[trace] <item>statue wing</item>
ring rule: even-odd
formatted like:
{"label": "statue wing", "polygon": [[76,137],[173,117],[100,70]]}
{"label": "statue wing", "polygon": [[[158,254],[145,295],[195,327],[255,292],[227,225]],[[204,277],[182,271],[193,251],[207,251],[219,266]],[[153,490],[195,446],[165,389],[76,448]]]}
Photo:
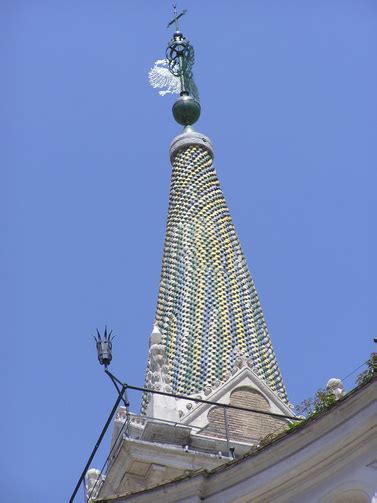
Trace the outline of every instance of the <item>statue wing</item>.
{"label": "statue wing", "polygon": [[150,70],[148,74],[148,78],[150,85],[154,88],[161,89],[158,93],[162,96],[168,94],[179,94],[181,90],[180,79],[172,74],[169,70],[167,60],[157,60],[154,65],[154,67]]}

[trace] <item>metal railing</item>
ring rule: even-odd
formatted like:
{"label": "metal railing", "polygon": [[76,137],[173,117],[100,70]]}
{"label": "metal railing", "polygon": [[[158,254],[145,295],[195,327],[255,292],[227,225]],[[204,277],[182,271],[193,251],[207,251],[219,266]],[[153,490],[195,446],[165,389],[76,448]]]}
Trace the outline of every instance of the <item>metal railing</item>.
{"label": "metal railing", "polygon": [[[224,443],[228,459],[234,459],[234,445],[252,445],[258,442],[258,439],[244,439],[240,442],[231,434],[228,414],[230,410],[239,411],[267,416],[288,421],[303,421],[303,416],[297,417],[293,414],[289,415],[231,404],[220,403],[196,397],[192,397],[130,385],[123,383],[106,368],[111,358],[104,361],[106,374],[110,377],[117,391],[118,396],[76,485],[69,502],[74,503],[81,485],[83,485],[84,495],[84,501],[88,503],[90,499],[98,494],[106,474],[121,448],[125,440],[132,437],[132,423],[141,422],[145,424],[150,421],[168,424],[175,426],[185,426],[210,439],[216,439],[220,444]],[[223,434],[215,433],[210,429],[189,424],[186,425],[184,419],[180,422],[169,421],[165,419],[130,413],[129,408],[128,389],[145,394],[153,394],[165,396],[196,403],[209,405],[213,408],[223,408]],[[119,415],[118,422],[122,423],[116,436],[112,441],[109,453],[104,462],[101,469],[95,471],[97,476],[85,485],[85,478],[89,468],[94,459],[100,446],[117,411],[122,412],[123,418]],[[367,366],[371,375],[376,373],[376,353],[372,353],[371,358],[355,369],[341,380],[348,379],[363,367]],[[368,378],[366,371],[361,374],[356,382],[360,387],[360,377]],[[200,452],[210,452],[222,457],[222,452],[211,451],[207,449]],[[107,344],[111,344],[111,332],[108,339],[103,339]],[[189,451],[191,446],[181,446]],[[120,406],[122,401],[125,406]],[[103,356],[101,352],[98,357]]]}
{"label": "metal railing", "polygon": [[[250,439],[250,442],[234,440],[230,433],[228,411],[233,410],[292,421],[300,419],[293,415],[287,415],[254,408],[250,408],[238,405],[221,403],[196,397],[192,397],[130,385],[122,382],[106,369],[105,371],[112,381],[117,390],[118,396],[77,483],[68,503],[74,503],[80,488],[82,484],[85,496],[84,502],[88,502],[97,495],[102,485],[105,475],[122,446],[125,439],[132,438],[131,431],[133,424],[150,421],[178,426],[186,426],[198,434],[204,433],[204,428],[200,426],[187,425],[183,422],[176,422],[150,416],[133,414],[129,410],[128,389],[145,394],[155,394],[196,403],[209,405],[213,408],[223,408],[223,432],[214,434],[211,430],[206,431],[205,435],[209,440],[214,439],[224,444],[226,454],[218,450],[205,450],[201,452],[210,452],[219,457],[223,457],[230,460],[234,458],[234,448],[230,443],[253,445],[257,439]],[[85,484],[86,475],[117,411],[122,412],[123,418],[118,419],[122,424],[116,436],[112,441],[109,453],[104,462],[100,471],[96,471],[96,477]],[[189,450],[189,446],[182,446]]]}

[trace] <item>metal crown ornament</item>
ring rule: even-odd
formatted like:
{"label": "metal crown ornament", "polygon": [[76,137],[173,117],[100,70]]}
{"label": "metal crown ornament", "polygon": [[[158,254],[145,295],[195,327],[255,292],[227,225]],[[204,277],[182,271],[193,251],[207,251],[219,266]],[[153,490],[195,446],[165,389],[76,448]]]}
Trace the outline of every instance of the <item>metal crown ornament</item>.
{"label": "metal crown ornament", "polygon": [[166,58],[161,60],[156,61],[154,66],[149,72],[149,82],[152,87],[160,89],[159,93],[162,97],[167,94],[179,94],[180,98],[174,103],[172,110],[175,120],[180,124],[186,126],[192,125],[199,119],[201,110],[198,90],[193,78],[192,68],[195,60],[193,47],[189,41],[179,30],[178,19],[182,17],[186,12],[186,10],[177,15],[176,6],[174,6],[174,18],[168,25],[169,28],[174,23],[176,30],[168,44],[166,51]]}

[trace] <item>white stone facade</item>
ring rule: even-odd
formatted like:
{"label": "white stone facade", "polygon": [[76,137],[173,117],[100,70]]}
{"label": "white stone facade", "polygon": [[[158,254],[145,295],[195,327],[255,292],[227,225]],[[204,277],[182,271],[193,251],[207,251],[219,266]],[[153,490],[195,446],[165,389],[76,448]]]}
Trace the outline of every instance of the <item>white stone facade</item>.
{"label": "white stone facade", "polygon": [[[148,489],[142,489],[136,494],[119,494],[110,501],[119,503],[125,502],[150,503],[155,501],[190,503],[244,503],[248,502],[259,503],[356,503],[377,502],[377,380],[375,379],[342,399],[332,408],[263,448],[234,461],[217,459],[218,462],[226,463],[216,468],[216,461],[208,464],[206,469],[194,473],[195,468],[202,463],[207,463],[210,458],[202,455],[192,454],[187,458],[188,464],[192,463],[191,475]],[[169,452],[176,460],[177,467],[185,453],[181,448],[179,453]],[[103,502],[109,501],[101,492],[97,500]],[[162,480],[161,473],[165,468],[160,468],[158,477]],[[161,461],[166,455],[160,452]],[[160,449],[167,449],[166,445]]]}

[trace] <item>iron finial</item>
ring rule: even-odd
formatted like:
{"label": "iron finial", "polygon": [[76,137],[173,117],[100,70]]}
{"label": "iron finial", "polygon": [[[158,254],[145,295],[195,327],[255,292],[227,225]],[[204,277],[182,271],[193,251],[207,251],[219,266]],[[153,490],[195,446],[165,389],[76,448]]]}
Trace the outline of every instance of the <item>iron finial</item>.
{"label": "iron finial", "polygon": [[102,336],[98,329],[96,328],[97,336],[93,336],[96,342],[96,347],[97,351],[98,359],[101,365],[104,365],[106,370],[112,359],[112,342],[115,336],[112,335],[112,330],[108,333],[106,325],[104,332]]}
{"label": "iron finial", "polygon": [[164,59],[157,60],[154,66],[149,73],[149,81],[152,87],[160,89],[159,93],[162,97],[167,94],[179,94],[180,96],[173,106],[172,112],[175,119],[178,123],[186,127],[191,126],[199,119],[201,111],[198,89],[194,81],[192,68],[195,60],[193,47],[189,40],[185,37],[179,29],[179,19],[186,14],[187,10],[183,10],[180,14],[177,14],[177,5],[173,3],[174,15],[173,20],[169,22],[168,27],[175,25],[176,30],[167,46]]}
{"label": "iron finial", "polygon": [[168,23],[167,27],[168,29],[171,25],[175,24],[176,31],[179,32],[179,25],[178,21],[181,17],[185,15],[187,11],[187,9],[183,10],[178,16],[177,13],[177,4],[173,4],[174,18]]}

